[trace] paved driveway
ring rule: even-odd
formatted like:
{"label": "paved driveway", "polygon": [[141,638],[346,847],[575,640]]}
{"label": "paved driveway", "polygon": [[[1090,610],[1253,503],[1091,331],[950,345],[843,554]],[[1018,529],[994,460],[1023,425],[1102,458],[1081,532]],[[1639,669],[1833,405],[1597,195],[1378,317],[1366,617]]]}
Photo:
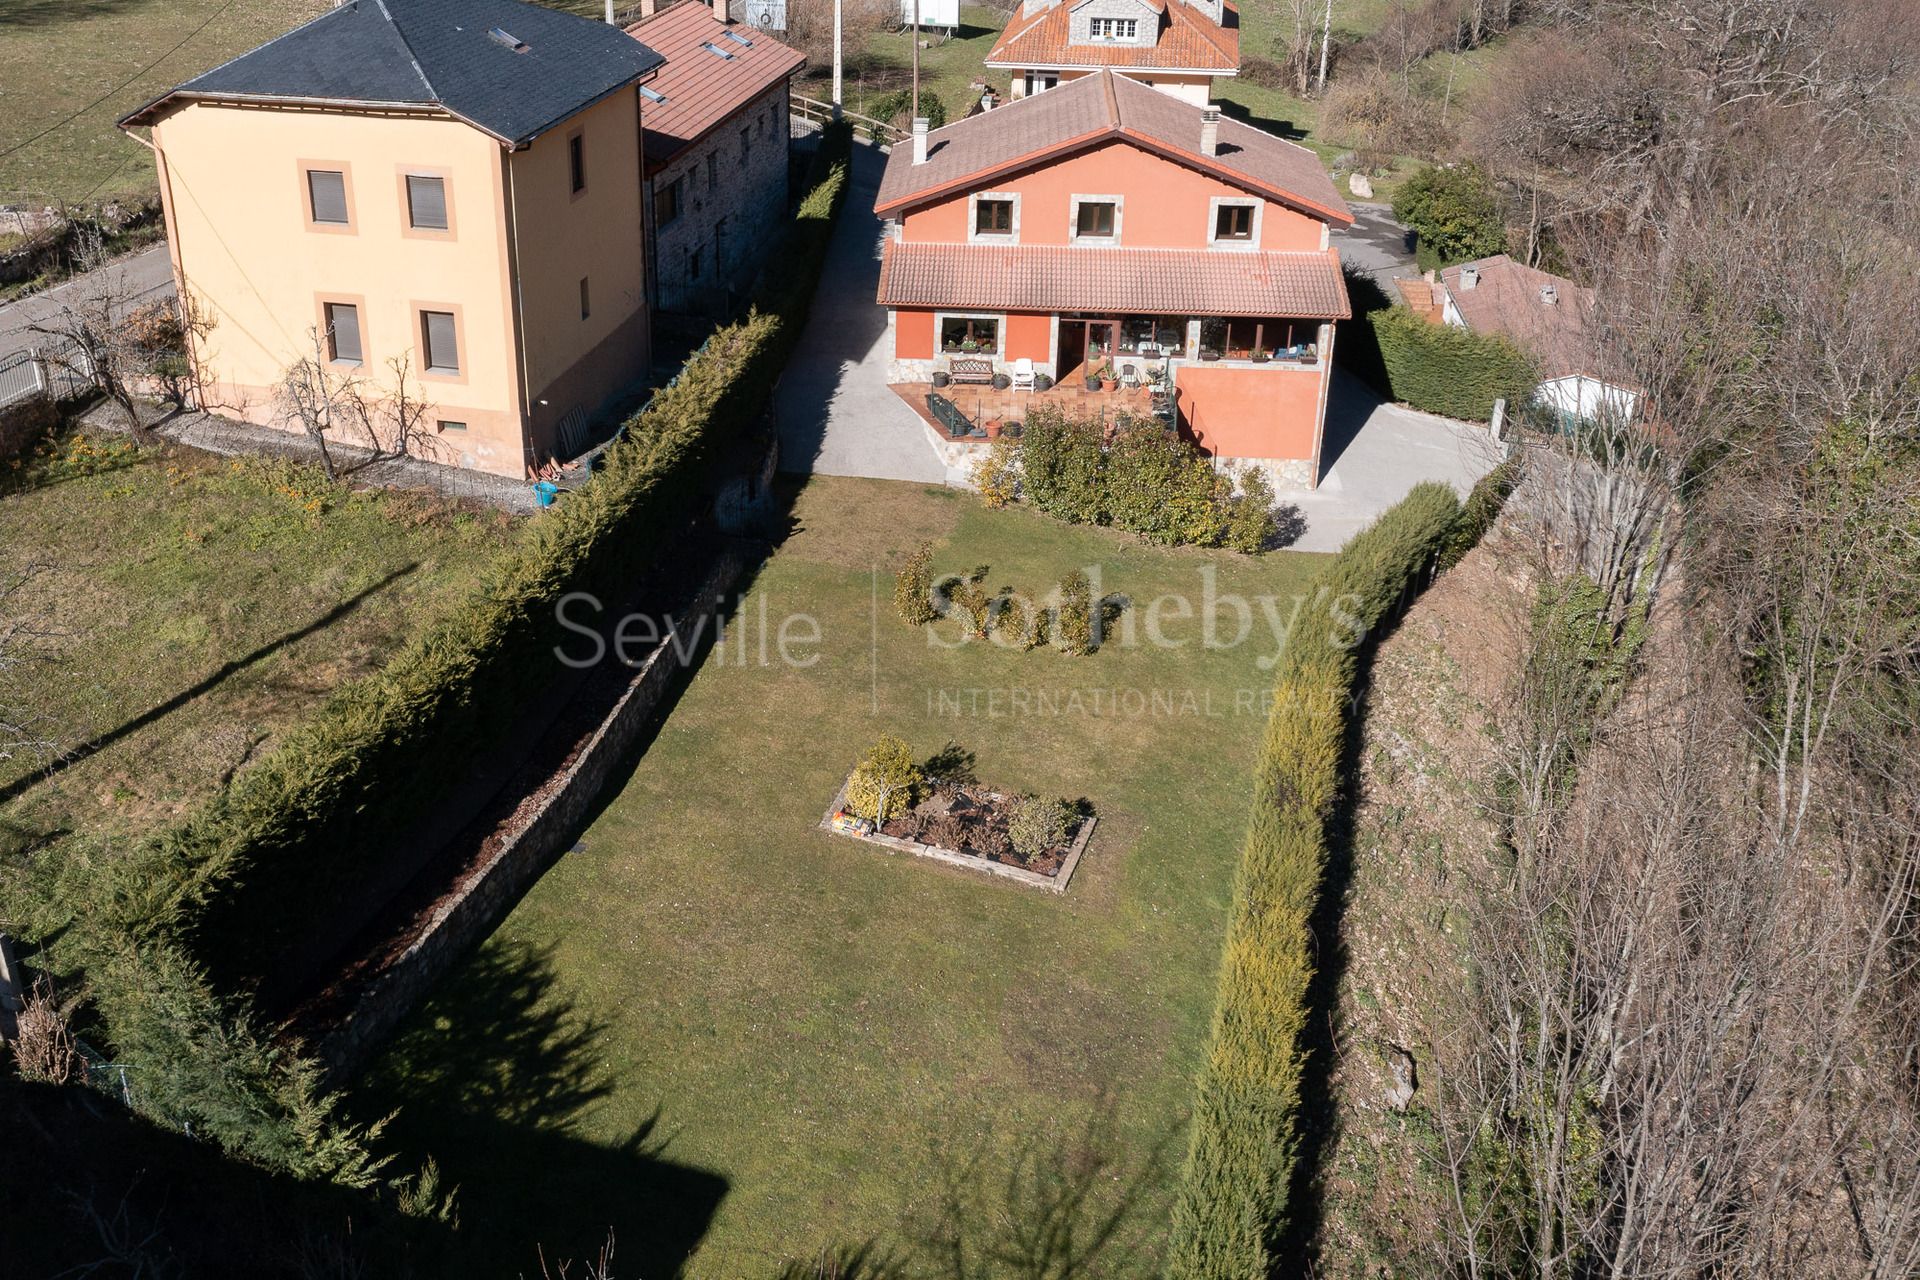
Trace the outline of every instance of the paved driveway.
{"label": "paved driveway", "polygon": [[919,418],[886,384],[886,311],[875,303],[884,224],[871,212],[887,156],[866,144],[854,143],[850,187],[836,227],[808,325],[780,385],[778,396],[782,468],[789,471],[941,483],[949,478]]}
{"label": "paved driveway", "polygon": [[173,291],[171,267],[165,243],[118,260],[90,275],[82,276],[0,308],[0,359],[31,347],[48,345],[45,337],[31,332],[31,325],[44,324],[58,317],[65,306],[76,304],[89,297],[98,296],[102,289],[112,288],[133,305],[170,297]]}

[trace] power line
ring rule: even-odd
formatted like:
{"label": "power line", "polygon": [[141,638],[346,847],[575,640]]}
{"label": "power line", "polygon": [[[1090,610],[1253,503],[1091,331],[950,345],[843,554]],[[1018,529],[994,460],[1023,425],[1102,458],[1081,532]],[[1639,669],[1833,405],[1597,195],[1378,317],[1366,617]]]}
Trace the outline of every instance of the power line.
{"label": "power line", "polygon": [[225,0],[207,19],[163,54],[99,97],[48,127],[9,148],[0,151],[0,158],[7,158],[72,123],[83,115],[101,105],[146,75],[200,34],[227,10],[231,8],[235,0]]}

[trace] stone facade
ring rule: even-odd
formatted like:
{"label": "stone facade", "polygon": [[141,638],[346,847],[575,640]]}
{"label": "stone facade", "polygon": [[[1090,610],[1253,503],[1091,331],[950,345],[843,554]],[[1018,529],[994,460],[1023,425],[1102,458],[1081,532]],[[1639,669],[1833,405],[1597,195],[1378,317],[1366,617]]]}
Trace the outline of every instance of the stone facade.
{"label": "stone facade", "polygon": [[[1069,43],[1075,45],[1089,44],[1152,47],[1159,37],[1160,14],[1140,0],[1084,0],[1070,12]],[[1135,35],[1129,40],[1104,37],[1096,40],[1092,34],[1093,19],[1132,20],[1135,24]]]}
{"label": "stone facade", "polygon": [[[704,134],[647,181],[649,278],[657,311],[717,314],[746,287],[784,220],[788,201],[789,153],[788,83],[782,81]],[[660,221],[665,191],[678,186],[677,210],[669,221]]]}

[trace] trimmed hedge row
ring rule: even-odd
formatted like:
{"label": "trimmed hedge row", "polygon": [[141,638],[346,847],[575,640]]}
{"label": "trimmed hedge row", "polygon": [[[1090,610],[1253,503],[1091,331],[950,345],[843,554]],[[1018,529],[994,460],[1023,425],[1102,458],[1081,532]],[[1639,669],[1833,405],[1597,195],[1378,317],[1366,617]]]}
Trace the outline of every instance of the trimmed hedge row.
{"label": "trimmed hedge row", "polygon": [[1433,324],[1401,307],[1390,307],[1369,317],[1392,398],[1428,412],[1471,421],[1490,421],[1495,400],[1504,398],[1516,410],[1529,401],[1539,380],[1526,357],[1506,339],[1474,333],[1455,325]]}
{"label": "trimmed hedge row", "polygon": [[1289,633],[1277,670],[1271,711],[1256,768],[1254,804],[1236,882],[1209,1048],[1199,1076],[1188,1156],[1173,1223],[1169,1271],[1183,1280],[1239,1280],[1271,1274],[1277,1241],[1285,1225],[1298,1142],[1295,1128],[1305,1054],[1301,1043],[1314,955],[1310,926],[1327,857],[1327,824],[1338,794],[1346,718],[1361,653],[1374,633],[1424,581],[1460,518],[1460,505],[1449,487],[1426,482],[1351,540],[1318,580],[1312,603]]}
{"label": "trimmed hedge row", "polygon": [[[615,597],[687,517],[718,449],[757,424],[811,299],[847,180],[850,133],[844,126],[828,130],[788,241],[760,282],[753,314],[720,330],[625,428],[592,481],[542,518],[527,524],[481,586],[424,631],[380,671],[341,690],[269,756],[187,820],[147,843],[115,871],[104,903],[81,925],[96,1002],[117,1056],[145,1082],[146,1108],[159,1119],[209,1133],[230,1150],[278,1167],[302,1169],[292,1151],[308,1151],[308,1171],[363,1169],[351,1153],[323,1155],[332,1133],[309,1066],[264,1044],[218,992],[263,971],[274,952],[350,894],[394,839],[468,773],[475,750],[502,741],[555,674],[552,648],[561,638],[552,602],[575,589]],[[177,1019],[149,1016],[154,1008],[173,1008]]]}

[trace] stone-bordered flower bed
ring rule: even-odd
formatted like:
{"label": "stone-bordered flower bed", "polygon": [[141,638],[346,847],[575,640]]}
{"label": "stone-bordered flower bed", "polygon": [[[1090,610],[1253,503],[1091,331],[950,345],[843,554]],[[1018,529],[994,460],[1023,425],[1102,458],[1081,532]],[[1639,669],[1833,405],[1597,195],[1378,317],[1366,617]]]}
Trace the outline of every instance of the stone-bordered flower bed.
{"label": "stone-bordered flower bed", "polygon": [[934,784],[925,796],[902,812],[878,825],[849,811],[844,784],[820,825],[832,833],[1006,879],[1033,888],[1064,892],[1098,821],[1082,807],[1075,809],[1063,839],[1026,858],[1016,851],[1009,831],[1024,798],[993,791],[977,783],[947,783]]}

